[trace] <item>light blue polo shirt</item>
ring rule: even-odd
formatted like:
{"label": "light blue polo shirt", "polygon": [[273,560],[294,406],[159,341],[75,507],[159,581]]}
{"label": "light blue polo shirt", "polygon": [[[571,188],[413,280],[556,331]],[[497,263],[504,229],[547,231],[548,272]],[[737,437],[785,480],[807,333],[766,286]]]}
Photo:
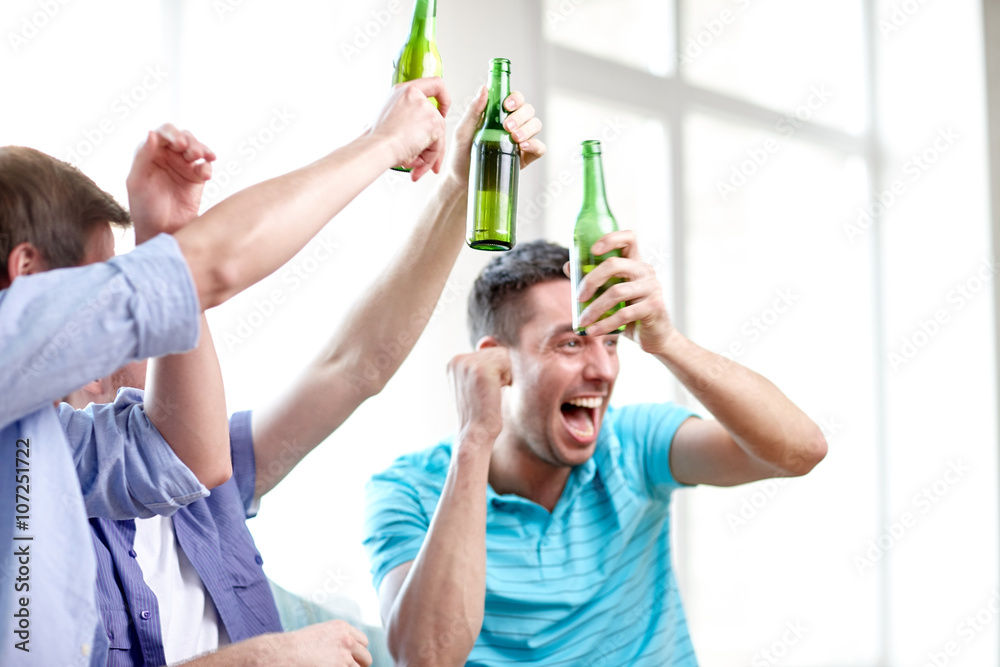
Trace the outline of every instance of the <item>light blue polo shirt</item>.
{"label": "light blue polo shirt", "polygon": [[[482,631],[468,659],[468,665],[587,665],[592,667],[630,665],[697,666],[671,562],[669,509],[672,491],[684,486],[673,478],[669,465],[669,449],[676,430],[693,413],[672,403],[629,406],[606,411],[593,459],[574,469],[553,512],[515,494],[499,495],[487,487],[487,556],[485,613]],[[389,571],[417,557],[439,499],[450,464],[451,440],[430,449],[400,457],[389,469],[373,477],[367,488],[365,539],[376,589]]]}

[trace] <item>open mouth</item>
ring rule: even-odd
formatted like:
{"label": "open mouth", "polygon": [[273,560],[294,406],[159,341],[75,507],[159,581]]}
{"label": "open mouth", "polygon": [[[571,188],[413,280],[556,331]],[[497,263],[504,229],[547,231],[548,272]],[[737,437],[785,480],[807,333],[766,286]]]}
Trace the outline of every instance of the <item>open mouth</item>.
{"label": "open mouth", "polygon": [[571,435],[582,444],[588,444],[593,440],[596,434],[597,414],[604,401],[602,397],[579,397],[564,403],[560,406],[563,421]]}

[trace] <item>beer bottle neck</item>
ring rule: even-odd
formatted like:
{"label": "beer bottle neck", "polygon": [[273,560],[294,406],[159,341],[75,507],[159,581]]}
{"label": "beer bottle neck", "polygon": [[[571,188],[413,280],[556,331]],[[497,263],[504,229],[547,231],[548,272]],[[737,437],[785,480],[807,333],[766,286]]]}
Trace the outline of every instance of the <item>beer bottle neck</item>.
{"label": "beer bottle neck", "polygon": [[588,210],[600,213],[610,213],[606,198],[601,156],[597,154],[587,155],[583,156],[584,176],[583,210]]}
{"label": "beer bottle neck", "polygon": [[483,129],[503,129],[502,123],[508,114],[503,108],[503,101],[510,95],[510,85],[509,72],[503,65],[494,65],[491,72],[488,100],[484,120]]}
{"label": "beer bottle neck", "polygon": [[414,8],[410,37],[413,38],[423,38],[429,41],[435,41],[436,37],[436,0],[416,0]]}

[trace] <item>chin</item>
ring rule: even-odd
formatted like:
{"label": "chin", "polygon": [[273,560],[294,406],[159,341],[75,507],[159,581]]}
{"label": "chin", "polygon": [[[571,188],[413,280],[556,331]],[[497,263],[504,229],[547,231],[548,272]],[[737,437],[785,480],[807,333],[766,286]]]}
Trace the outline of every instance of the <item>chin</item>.
{"label": "chin", "polygon": [[558,461],[563,464],[574,467],[586,463],[593,455],[596,449],[597,438],[592,439],[594,440],[586,444],[581,443],[569,438],[560,438],[556,440],[554,454]]}

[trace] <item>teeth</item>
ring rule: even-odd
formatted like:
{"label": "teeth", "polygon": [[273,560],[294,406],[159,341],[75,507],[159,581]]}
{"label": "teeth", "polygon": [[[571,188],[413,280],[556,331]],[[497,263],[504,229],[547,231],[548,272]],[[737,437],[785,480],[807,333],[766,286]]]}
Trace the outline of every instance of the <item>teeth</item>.
{"label": "teeth", "polygon": [[600,397],[581,397],[568,401],[569,404],[580,407],[592,409],[599,409],[604,400]]}

